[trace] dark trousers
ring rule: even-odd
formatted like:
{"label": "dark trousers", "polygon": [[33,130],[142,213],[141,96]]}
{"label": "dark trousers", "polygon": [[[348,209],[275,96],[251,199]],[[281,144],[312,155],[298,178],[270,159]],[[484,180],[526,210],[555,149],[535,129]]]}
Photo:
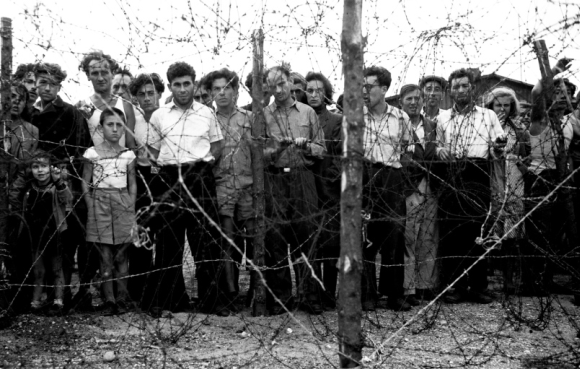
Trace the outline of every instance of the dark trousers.
{"label": "dark trousers", "polygon": [[377,253],[381,253],[380,275],[378,292],[389,297],[398,297],[403,295],[405,242],[404,235],[406,210],[404,192],[404,181],[401,170],[380,164],[371,164],[367,163],[364,170],[363,207],[370,212],[370,220],[367,225],[367,244],[363,244],[363,256],[364,262],[362,284],[362,301],[376,301],[377,297],[376,264],[375,265]]}
{"label": "dark trousers", "polygon": [[[223,257],[221,249],[221,234],[199,210],[187,192],[179,182],[179,168],[175,166],[165,166],[160,168],[158,175],[159,191],[154,195],[157,202],[162,203],[154,208],[149,224],[156,236],[156,244],[155,269],[162,269],[152,274],[154,282],[149,285],[153,289],[151,293],[153,306],[174,311],[182,310],[189,305],[189,297],[186,292],[182,269],[183,256],[186,232],[195,263],[198,282],[198,294],[202,311],[210,312],[226,303],[222,294],[223,284],[220,259]],[[181,165],[181,174],[185,186],[210,218],[218,224],[215,190],[215,183],[211,165],[202,162],[191,165]]]}
{"label": "dark trousers", "polygon": [[[552,280],[553,271],[552,260],[562,253],[564,240],[563,236],[566,232],[567,214],[562,193],[557,191],[552,197],[540,205],[526,220],[526,230],[528,237],[528,241],[524,246],[522,252],[523,256],[522,265],[522,283],[530,288],[546,289]],[[525,191],[527,199],[525,203],[527,213],[531,211],[538,203],[554,190],[559,182],[557,170],[544,170],[538,175],[531,173],[525,175]],[[563,259],[564,263],[569,262]]]}
{"label": "dark trousers", "polygon": [[321,264],[322,268],[322,281],[325,289],[321,293],[321,298],[323,302],[334,303],[336,298],[336,293],[338,273],[337,263],[340,256],[340,199],[337,199],[334,207],[323,207],[324,213],[322,219],[322,229],[319,236],[316,248],[320,250],[318,254],[322,260]]}
{"label": "dark trousers", "polygon": [[[489,169],[489,162],[485,159],[461,159],[448,165],[447,180],[442,186],[440,201],[440,251],[445,258],[443,264],[443,279],[447,284],[451,283],[458,277],[485,252],[483,245],[477,245],[476,240],[480,236],[488,237],[493,219],[489,219],[485,222],[490,206],[491,193]],[[484,291],[487,287],[487,265],[485,259],[474,265],[469,273],[458,281],[455,287],[461,291],[466,291],[470,286],[473,291]]]}
{"label": "dark trousers", "polygon": [[[317,221],[315,214],[317,206],[317,197],[314,176],[310,170],[304,169],[293,169],[287,173],[276,168],[270,168],[265,173],[266,233],[265,238],[266,252],[265,263],[269,269],[266,274],[268,284],[275,296],[285,303],[291,300],[292,294],[292,284],[288,256],[295,260],[304,253],[307,257],[311,267],[316,270],[318,264],[312,261],[316,254],[313,245]],[[311,268],[304,263],[298,263],[295,268],[299,302],[311,302],[318,301],[319,295],[319,290],[316,280],[312,277]],[[274,306],[273,296],[268,296],[268,303],[270,307]]]}

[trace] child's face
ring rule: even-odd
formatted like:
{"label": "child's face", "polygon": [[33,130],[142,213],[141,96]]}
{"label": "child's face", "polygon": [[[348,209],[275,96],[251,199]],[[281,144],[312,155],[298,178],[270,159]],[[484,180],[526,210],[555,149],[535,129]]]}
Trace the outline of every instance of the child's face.
{"label": "child's face", "polygon": [[51,175],[50,174],[50,164],[48,158],[39,158],[34,161],[31,166],[32,174],[35,179],[41,185],[47,184],[50,180]]}
{"label": "child's face", "polygon": [[124,133],[125,126],[123,121],[121,117],[117,116],[109,116],[105,118],[105,119],[100,129],[102,130],[105,141],[117,143]]}

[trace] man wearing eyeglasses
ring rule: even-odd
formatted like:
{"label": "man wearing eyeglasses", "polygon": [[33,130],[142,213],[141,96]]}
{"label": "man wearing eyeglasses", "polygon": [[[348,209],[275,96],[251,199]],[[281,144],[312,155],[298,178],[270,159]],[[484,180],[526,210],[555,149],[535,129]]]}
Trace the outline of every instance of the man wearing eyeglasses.
{"label": "man wearing eyeglasses", "polygon": [[[266,216],[272,223],[266,234],[266,265],[273,268],[267,271],[267,282],[272,291],[283,305],[290,305],[292,296],[292,281],[287,259],[289,255],[294,259],[295,263],[299,308],[313,314],[322,313],[317,282],[311,271],[318,266],[310,261],[314,258],[313,241],[315,237],[317,221],[314,215],[317,210],[318,201],[315,181],[312,169],[316,161],[322,159],[325,153],[324,135],[315,112],[312,108],[295,100],[291,95],[292,84],[289,70],[282,65],[270,69],[267,74],[267,83],[276,101],[264,109],[266,124],[266,133],[268,137],[264,154],[266,165],[265,173]],[[270,314],[279,314],[286,311],[283,307],[269,298]]]}
{"label": "man wearing eyeglasses", "polygon": [[332,102],[333,87],[329,80],[322,73],[310,72],[306,75],[306,94],[308,105],[314,109],[318,117],[320,128],[323,130],[327,151],[322,160],[318,162],[315,169],[319,208],[325,212],[320,220],[322,224],[322,230],[317,242],[318,257],[322,259],[321,279],[326,289],[322,292],[322,305],[325,310],[333,310],[336,306],[336,291],[338,271],[336,266],[340,251],[340,192],[341,170],[336,148],[340,143],[340,128],[342,120],[342,115],[327,111],[327,105]]}
{"label": "man wearing eyeglasses", "polygon": [[370,217],[367,227],[367,243],[363,250],[364,261],[362,291],[363,310],[375,311],[377,302],[376,268],[375,264],[377,252],[381,252],[381,268],[378,292],[388,297],[387,305],[391,310],[406,311],[412,308],[404,299],[404,271],[403,267],[405,247],[404,232],[406,209],[405,211],[404,182],[401,170],[402,166],[400,158],[409,140],[409,117],[402,110],[388,105],[385,101],[385,96],[391,84],[391,73],[381,66],[372,66],[364,69],[363,99],[365,104],[364,111],[365,126],[363,139],[365,166],[363,174],[363,207]]}

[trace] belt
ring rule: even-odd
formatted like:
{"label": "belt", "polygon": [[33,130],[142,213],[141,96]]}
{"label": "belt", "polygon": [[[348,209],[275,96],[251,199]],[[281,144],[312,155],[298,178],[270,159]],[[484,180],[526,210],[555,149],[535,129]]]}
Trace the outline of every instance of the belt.
{"label": "belt", "polygon": [[268,172],[274,174],[287,174],[299,171],[304,171],[309,169],[305,167],[296,167],[292,168],[288,167],[280,167],[270,166],[266,168]]}

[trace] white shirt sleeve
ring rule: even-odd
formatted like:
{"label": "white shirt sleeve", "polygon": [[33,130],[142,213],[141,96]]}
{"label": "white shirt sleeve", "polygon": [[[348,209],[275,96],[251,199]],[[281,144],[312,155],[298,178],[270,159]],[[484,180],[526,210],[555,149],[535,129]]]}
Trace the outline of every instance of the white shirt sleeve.
{"label": "white shirt sleeve", "polygon": [[150,120],[148,136],[147,137],[147,144],[157,150],[160,150],[162,137],[161,130],[161,126],[159,116],[159,109],[153,113]]}
{"label": "white shirt sleeve", "polygon": [[489,126],[490,132],[490,140],[493,142],[499,137],[504,135],[504,131],[495,112],[491,110],[488,110],[487,113],[488,114],[490,127]]}
{"label": "white shirt sleeve", "polygon": [[91,161],[95,161],[96,158],[97,160],[99,156],[94,147],[90,147],[84,152],[83,157]]}
{"label": "white shirt sleeve", "polygon": [[210,116],[209,119],[210,119],[209,126],[209,139],[210,143],[213,143],[219,141],[223,139],[223,137],[215,112],[212,111]]}

